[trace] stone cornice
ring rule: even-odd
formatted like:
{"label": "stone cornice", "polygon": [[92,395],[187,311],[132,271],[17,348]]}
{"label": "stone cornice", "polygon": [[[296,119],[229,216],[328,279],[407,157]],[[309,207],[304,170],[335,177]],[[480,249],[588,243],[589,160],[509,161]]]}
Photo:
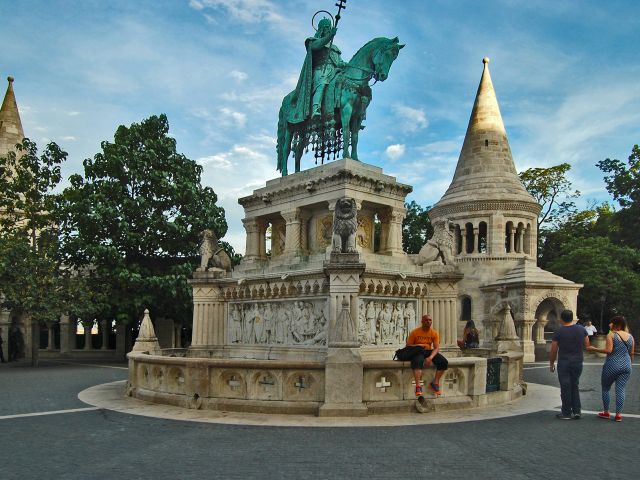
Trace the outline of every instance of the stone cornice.
{"label": "stone cornice", "polygon": [[481,200],[479,201],[472,201],[455,203],[441,206],[436,205],[430,210],[429,215],[432,219],[440,217],[445,217],[453,214],[457,214],[469,212],[494,211],[525,212],[538,216],[542,207],[538,204],[533,202],[525,202],[505,200]]}
{"label": "stone cornice", "polygon": [[375,193],[403,199],[414,190],[412,186],[391,181],[393,177],[386,176],[388,181],[344,168],[329,175],[303,182],[294,183],[270,190],[269,186],[255,191],[252,195],[239,198],[237,202],[245,208],[260,206],[267,202],[277,202],[281,200],[289,201],[293,195],[307,194],[309,195],[321,192],[343,184],[369,189]]}

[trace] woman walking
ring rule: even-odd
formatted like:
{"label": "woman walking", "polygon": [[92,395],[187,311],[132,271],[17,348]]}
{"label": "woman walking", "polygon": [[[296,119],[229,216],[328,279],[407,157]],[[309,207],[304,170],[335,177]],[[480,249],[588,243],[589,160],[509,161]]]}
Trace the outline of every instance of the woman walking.
{"label": "woman walking", "polygon": [[625,318],[621,316],[614,316],[610,323],[610,331],[606,339],[606,346],[603,350],[592,346],[588,350],[600,353],[606,353],[607,357],[603,366],[601,383],[602,389],[603,411],[598,413],[599,418],[609,419],[610,389],[615,381],[616,405],[616,410],[615,421],[620,422],[622,419],[621,414],[624,403],[625,395],[625,386],[630,377],[635,345],[633,337],[627,330],[627,324]]}

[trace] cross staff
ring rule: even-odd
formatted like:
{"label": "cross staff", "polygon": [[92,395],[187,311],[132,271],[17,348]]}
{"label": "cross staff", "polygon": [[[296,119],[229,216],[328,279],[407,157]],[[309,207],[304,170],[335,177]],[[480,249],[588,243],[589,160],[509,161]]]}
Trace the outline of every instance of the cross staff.
{"label": "cross staff", "polygon": [[334,27],[338,28],[337,27],[338,23],[341,17],[341,12],[344,8],[346,11],[346,0],[339,0],[337,1],[339,2],[334,5],[338,7],[338,12],[335,17],[335,23]]}

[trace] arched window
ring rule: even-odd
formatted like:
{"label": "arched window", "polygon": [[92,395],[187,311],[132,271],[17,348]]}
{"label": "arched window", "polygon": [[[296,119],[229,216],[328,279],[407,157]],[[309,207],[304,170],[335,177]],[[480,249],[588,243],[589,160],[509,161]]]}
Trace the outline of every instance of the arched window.
{"label": "arched window", "polygon": [[484,253],[485,255],[488,251],[487,232],[487,223],[485,222],[480,222],[479,227],[479,253]]}
{"label": "arched window", "polygon": [[465,322],[472,319],[472,302],[470,297],[464,296],[461,300],[461,313],[460,320]]}
{"label": "arched window", "polygon": [[469,222],[470,223],[466,223],[465,227],[466,233],[465,231],[466,245],[466,253],[473,253],[474,251],[475,246],[474,241],[474,229],[473,224]]}
{"label": "arched window", "polygon": [[505,235],[505,253],[513,253],[513,242],[515,235],[514,225],[512,221],[506,222]]}

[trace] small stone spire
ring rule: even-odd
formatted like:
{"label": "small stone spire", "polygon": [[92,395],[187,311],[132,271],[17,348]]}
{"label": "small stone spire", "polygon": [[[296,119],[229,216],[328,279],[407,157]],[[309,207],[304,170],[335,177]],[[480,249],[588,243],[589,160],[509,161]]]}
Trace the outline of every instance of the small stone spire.
{"label": "small stone spire", "polygon": [[447,191],[435,206],[442,206],[454,203],[478,200],[492,200],[508,198],[514,201],[536,202],[526,190],[518,178],[489,70],[489,58],[485,57],[482,61],[484,65],[482,75],[471,114],[466,134],[453,179]]}
{"label": "small stone spire", "polygon": [[145,352],[153,355],[161,353],[161,349],[150,317],[149,310],[145,308],[143,319],[141,323],[137,339],[132,349],[133,352]]}
{"label": "small stone spire", "polygon": [[8,85],[0,111],[0,156],[6,155],[9,151],[13,151],[16,144],[22,142],[24,134],[20,117],[14,93],[13,86],[14,78],[11,76],[7,77]]}

